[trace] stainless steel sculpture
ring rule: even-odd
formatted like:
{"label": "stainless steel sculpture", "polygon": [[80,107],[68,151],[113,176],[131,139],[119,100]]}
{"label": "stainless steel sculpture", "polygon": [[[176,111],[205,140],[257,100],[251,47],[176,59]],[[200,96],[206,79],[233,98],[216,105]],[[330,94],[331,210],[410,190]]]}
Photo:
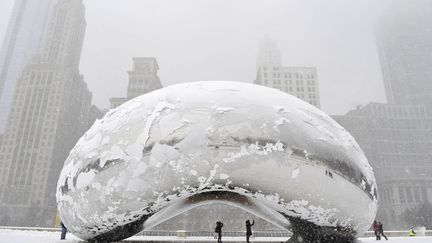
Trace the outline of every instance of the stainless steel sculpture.
{"label": "stainless steel sculpture", "polygon": [[253,213],[293,232],[292,242],[302,238],[304,242],[317,240],[326,241],[341,240],[348,242],[368,229],[375,216],[377,208],[377,193],[374,175],[362,151],[350,134],[320,110],[292,96],[277,90],[250,84],[231,82],[197,82],[171,86],[136,98],[109,112],[90,129],[78,142],[66,161],[58,182],[57,193],[58,208],[63,221],[70,231],[82,239],[112,241],[126,238],[197,206],[218,201],[236,206]]}

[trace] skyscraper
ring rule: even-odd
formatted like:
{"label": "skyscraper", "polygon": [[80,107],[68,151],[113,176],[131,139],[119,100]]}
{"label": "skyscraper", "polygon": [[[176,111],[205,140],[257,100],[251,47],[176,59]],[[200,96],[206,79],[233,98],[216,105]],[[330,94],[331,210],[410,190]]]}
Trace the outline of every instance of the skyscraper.
{"label": "skyscraper", "polygon": [[16,83],[24,68],[30,61],[34,57],[39,54],[44,43],[44,37],[47,30],[47,24],[53,5],[56,0],[40,0],[36,1],[26,0],[16,0],[3,43],[0,52],[0,134],[4,132],[7,125],[7,120],[11,107]]}
{"label": "skyscraper", "polygon": [[152,91],[158,89],[162,88],[161,82],[157,74],[159,67],[155,58],[153,57],[137,57],[133,59],[133,68],[130,72],[128,70],[129,80],[127,92],[127,97],[116,97],[110,99],[111,108],[115,108],[127,101],[134,98],[138,96]]}
{"label": "skyscraper", "polygon": [[318,87],[317,71],[315,67],[293,67],[277,66],[267,67],[263,66],[258,70],[257,75],[255,82],[257,84],[281,90],[307,102],[319,108],[320,106],[319,85]]}
{"label": "skyscraper", "polygon": [[379,207],[378,218],[385,222],[387,226],[394,228],[409,227],[410,222],[404,219],[406,211],[420,206],[427,203],[432,203],[432,181],[430,177],[432,173],[432,139],[432,113],[428,112],[424,106],[394,105],[390,104],[370,103],[364,107],[353,110],[342,116],[332,116],[335,120],[351,133],[364,151],[375,173],[379,194]]}
{"label": "skyscraper", "polygon": [[275,41],[266,37],[261,43],[258,53],[257,64],[257,75],[254,83],[268,87],[275,88],[297,97],[319,108],[320,104],[319,88],[317,76],[317,71],[315,67],[297,67],[283,66],[281,63],[281,54],[276,45]]}
{"label": "skyscraper", "polygon": [[392,1],[385,12],[376,24],[376,39],[387,97],[387,101],[391,104],[425,104],[432,105],[432,6],[430,1],[418,0],[412,1]]}
{"label": "skyscraper", "polygon": [[430,149],[432,145],[432,112],[431,108],[432,102],[432,7],[429,1],[418,0],[408,1],[394,1],[390,2],[384,14],[377,23],[376,32],[376,37],[388,104],[371,103],[362,108],[350,111],[345,116],[334,116],[335,120],[348,130],[355,138],[361,146],[374,170],[379,191],[379,203],[378,218],[393,228],[410,227],[414,222],[406,217],[410,215],[421,219],[426,210],[419,214],[415,212],[425,205],[432,205],[432,181],[430,177],[432,170],[432,153]]}
{"label": "skyscraper", "polygon": [[8,124],[8,128],[3,137],[0,153],[0,207],[1,215],[12,215],[10,224],[19,225],[34,225],[53,226],[56,211],[55,188],[60,171],[66,158],[78,139],[88,128],[94,117],[98,116],[96,108],[91,106],[92,95],[88,89],[78,68],[86,25],[85,16],[85,10],[82,0],[60,0],[55,4],[49,23],[49,30],[46,34],[45,44],[42,48],[41,55],[25,67],[17,83]]}
{"label": "skyscraper", "polygon": [[275,40],[271,39],[267,36],[266,36],[264,40],[261,41],[257,58],[256,68],[258,69],[263,66],[270,67],[274,66],[278,67],[281,66],[281,53],[277,45]]}

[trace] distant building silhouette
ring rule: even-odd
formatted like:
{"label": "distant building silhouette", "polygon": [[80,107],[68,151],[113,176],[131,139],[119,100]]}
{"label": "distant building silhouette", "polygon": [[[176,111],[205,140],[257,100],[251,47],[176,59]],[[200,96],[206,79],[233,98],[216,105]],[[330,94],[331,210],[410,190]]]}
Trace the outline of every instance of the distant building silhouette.
{"label": "distant building silhouette", "polygon": [[40,0],[36,1],[20,0],[16,0],[12,12],[0,52],[0,134],[5,132],[10,111],[12,104],[15,88],[18,80],[21,76],[22,72],[32,59],[39,54],[44,44],[44,37],[47,30],[48,22],[52,7],[56,0]]}
{"label": "distant building silhouette", "polygon": [[376,25],[376,38],[387,98],[388,103],[392,104],[415,105],[423,104],[432,105],[432,5],[430,1],[426,0],[404,1],[396,0],[391,2],[379,20]]}
{"label": "distant building silhouette", "polygon": [[128,71],[129,79],[127,93],[127,97],[115,98],[110,98],[111,108],[115,108],[119,106],[129,100],[143,94],[162,88],[161,82],[157,74],[159,68],[156,59],[153,57],[137,57],[133,59],[133,71]]}
{"label": "distant building silhouette", "polygon": [[261,42],[259,48],[256,65],[256,70],[259,70],[260,67],[277,67],[282,66],[282,62],[281,58],[282,56],[280,51],[275,40],[271,39],[267,36]]}
{"label": "distant building silhouette", "polygon": [[257,75],[254,83],[268,87],[275,88],[301,99],[319,108],[320,106],[320,101],[319,88],[317,76],[317,71],[315,67],[297,67],[283,66],[281,63],[281,55],[279,50],[276,45],[275,41],[267,37],[261,42],[257,60]]}
{"label": "distant building silhouette", "polygon": [[78,140],[101,113],[96,107],[91,105],[92,95],[79,72],[79,63],[86,24],[85,17],[85,10],[82,0],[59,0],[54,7],[47,28],[51,31],[46,32],[46,40],[40,56],[25,67],[17,83],[7,130],[3,137],[0,153],[0,209],[1,215],[10,215],[12,225],[53,226],[56,210],[55,194],[58,177],[64,162],[70,151]]}
{"label": "distant building silhouette", "polygon": [[432,24],[432,7],[429,1],[419,1],[410,2],[393,1],[377,24],[376,33],[377,44],[386,91],[388,104],[372,103],[349,112],[343,116],[333,116],[333,118],[353,135],[365,153],[374,170],[379,191],[379,205],[378,218],[392,228],[410,227],[413,222],[408,222],[404,215],[407,210],[417,208],[427,203],[432,203],[432,139],[432,114],[431,110],[432,100]]}

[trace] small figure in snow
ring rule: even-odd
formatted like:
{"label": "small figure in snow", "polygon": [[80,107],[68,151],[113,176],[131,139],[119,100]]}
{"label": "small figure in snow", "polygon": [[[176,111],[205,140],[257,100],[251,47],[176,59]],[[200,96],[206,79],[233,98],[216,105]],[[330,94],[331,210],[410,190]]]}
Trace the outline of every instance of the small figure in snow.
{"label": "small figure in snow", "polygon": [[372,226],[372,228],[376,237],[376,240],[380,240],[379,226],[377,221],[375,219]]}
{"label": "small figure in snow", "polygon": [[61,236],[60,240],[65,240],[66,238],[67,229],[63,223],[62,221],[61,223]]}
{"label": "small figure in snow", "polygon": [[410,227],[409,234],[410,237],[412,237],[416,235],[415,231],[414,231],[413,227]]}
{"label": "small figure in snow", "polygon": [[222,243],[222,231],[223,223],[221,221],[217,221],[216,224],[215,231],[218,235],[217,241],[218,243]]}
{"label": "small figure in snow", "polygon": [[252,223],[251,224],[250,220],[246,220],[246,242],[249,243],[249,239],[252,234],[252,230],[251,228],[254,224],[254,219]]}
{"label": "small figure in snow", "polygon": [[382,235],[387,241],[388,239],[385,235],[383,229],[383,224],[380,222],[378,222],[378,233],[380,237]]}

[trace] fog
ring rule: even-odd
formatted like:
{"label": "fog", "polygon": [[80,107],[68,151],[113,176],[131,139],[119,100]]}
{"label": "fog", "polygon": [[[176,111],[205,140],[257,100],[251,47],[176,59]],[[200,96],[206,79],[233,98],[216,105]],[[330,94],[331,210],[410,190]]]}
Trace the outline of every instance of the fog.
{"label": "fog", "polygon": [[[291,162],[291,155],[302,156],[303,164],[314,167],[318,161],[322,167],[312,168],[320,185],[329,186],[314,195],[334,193],[333,178],[356,188],[337,198],[333,196],[325,203],[341,199],[346,209],[352,211],[350,192],[361,196],[368,207],[357,223],[367,227],[375,215],[392,229],[407,229],[410,225],[432,227],[432,93],[432,1],[425,0],[150,0],[0,0],[0,52],[0,225],[52,227],[60,222],[55,192],[64,163],[74,152],[85,157],[89,164],[83,164],[79,156],[72,162],[83,166],[67,175],[57,189],[58,195],[65,195],[74,188],[78,177],[88,172],[99,176],[108,158],[122,165],[129,163],[130,148],[134,148],[133,154],[157,157],[162,141],[148,139],[158,133],[173,135],[162,144],[178,154],[177,141],[188,143],[199,142],[205,149],[195,148],[195,152],[209,151],[214,141],[204,141],[213,130],[212,125],[169,117],[169,128],[158,123],[164,111],[155,108],[156,117],[146,117],[152,103],[145,100],[152,95],[139,97],[142,102],[123,106],[103,117],[111,106],[116,107],[128,100],[159,88],[185,82],[217,80],[248,82],[279,89],[294,95],[310,104],[280,119],[270,114],[278,101],[291,106],[294,100],[270,101],[270,89],[236,83],[240,87],[251,87],[265,91],[244,95],[254,101],[248,104],[248,114],[254,114],[256,102],[266,103],[261,114],[272,121],[263,122],[259,116],[246,119],[239,138],[230,135],[224,127],[217,142],[224,146],[234,141],[230,153],[238,149],[241,156],[257,156],[257,163],[280,162],[278,158]],[[238,232],[243,230],[243,217],[252,217],[221,206],[217,212],[205,209],[187,212],[160,226],[164,230],[185,230],[206,231],[214,225],[214,216],[227,218]],[[136,136],[143,129],[148,130],[143,143],[128,138],[128,133],[109,127],[114,139],[105,131],[99,134],[99,127],[111,118],[115,124],[136,115]],[[299,166],[288,180],[305,179],[296,189],[300,191],[296,196],[283,198],[278,202],[304,200],[308,182],[313,180]],[[278,61],[278,52],[272,47],[268,49],[258,72],[256,63],[260,44],[266,38],[274,39],[282,56],[282,66]],[[279,150],[261,154],[245,153],[240,148],[269,145],[270,141],[277,142]],[[297,120],[303,122],[297,127],[289,127],[289,132],[296,132],[296,136],[278,137],[283,132],[277,128]],[[200,139],[180,137],[196,132],[189,124],[200,124]],[[128,91],[129,74],[133,57],[155,57],[135,59],[136,68]],[[352,153],[360,155],[360,172],[352,169]],[[273,230],[273,226],[263,219],[256,221],[260,230]],[[272,130],[267,134],[253,136],[254,132],[273,123]],[[239,107],[211,107],[223,115]],[[86,189],[97,180],[89,176],[81,186]],[[223,148],[216,144],[218,159],[223,158]],[[148,163],[136,156],[137,167]],[[309,141],[296,144],[305,135],[311,136]],[[109,157],[114,148],[121,150],[115,157]],[[269,159],[271,154],[280,152],[282,157]],[[332,117],[317,112],[313,106],[320,108]],[[81,152],[87,143],[92,144],[91,150]],[[159,64],[158,76],[154,72],[155,60]],[[151,129],[166,129],[176,128],[165,133]],[[247,158],[244,167],[256,163]],[[329,145],[335,146],[316,149],[312,146]],[[323,158],[316,150],[332,156]],[[332,130],[340,132],[337,136],[327,132]],[[179,161],[188,161],[183,157],[175,157]],[[112,105],[108,100],[117,96]],[[185,106],[184,112],[194,109]],[[231,85],[217,82],[213,85]],[[155,98],[155,104],[164,103]],[[144,146],[151,140],[153,146]],[[223,122],[231,120],[222,116]],[[177,126],[173,121],[185,124]],[[101,183],[96,189],[109,183]],[[208,210],[210,217],[203,216]],[[289,98],[287,94],[275,92]]]}
{"label": "fog", "polygon": [[[93,101],[99,108],[109,108],[109,98],[125,96],[128,81],[127,70],[131,69],[132,57],[147,56],[156,57],[160,68],[159,74],[164,86],[182,82],[202,80],[235,80],[253,83],[256,73],[255,65],[259,42],[267,35],[276,41],[282,53],[283,64],[293,66],[317,66],[320,88],[322,109],[330,114],[343,114],[358,105],[373,101],[384,102],[385,96],[373,32],[374,19],[386,5],[387,1],[348,1],[342,0],[322,1],[318,0],[306,1],[287,1],[283,0],[257,1],[244,0],[198,1],[85,0],[87,27],[81,62],[81,70],[93,94]],[[0,4],[0,40],[3,40],[3,35],[12,6],[12,0],[3,0]]]}

